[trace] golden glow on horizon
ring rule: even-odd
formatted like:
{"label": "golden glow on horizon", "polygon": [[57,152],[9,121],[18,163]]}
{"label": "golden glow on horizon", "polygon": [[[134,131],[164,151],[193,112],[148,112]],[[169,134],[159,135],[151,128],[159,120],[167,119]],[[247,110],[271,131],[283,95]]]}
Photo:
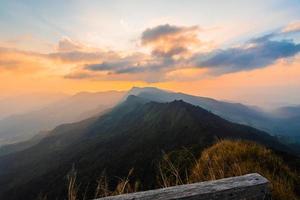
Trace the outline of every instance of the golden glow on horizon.
{"label": "golden glow on horizon", "polygon": [[[275,64],[266,68],[228,74],[217,77],[207,77],[202,80],[197,80],[197,77],[203,75],[206,69],[197,69],[193,68],[176,70],[167,75],[173,77],[170,81],[155,83],[148,83],[141,81],[101,81],[85,79],[78,80],[76,79],[66,79],[60,76],[48,74],[37,70],[35,74],[36,65],[33,64],[31,72],[26,71],[16,68],[17,71],[2,70],[0,74],[1,83],[0,88],[2,95],[13,95],[25,93],[44,92],[62,92],[71,94],[82,91],[89,91],[93,92],[97,91],[118,90],[127,90],[134,86],[144,87],[149,86],[157,87],[169,90],[188,93],[201,96],[208,96],[221,99],[240,99],[244,90],[253,91],[260,87],[276,90],[276,87],[289,86],[300,86],[300,70],[299,66],[300,60],[299,56],[292,61],[288,61],[280,60]],[[171,81],[175,77],[179,77],[183,80]],[[28,64],[28,60],[33,61],[27,58],[22,61]]]}

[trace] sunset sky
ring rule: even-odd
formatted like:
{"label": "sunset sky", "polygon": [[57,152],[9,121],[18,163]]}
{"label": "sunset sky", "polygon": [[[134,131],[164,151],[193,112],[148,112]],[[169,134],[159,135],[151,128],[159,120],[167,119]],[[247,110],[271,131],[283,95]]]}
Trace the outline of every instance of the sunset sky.
{"label": "sunset sky", "polygon": [[0,5],[0,97],[32,93],[73,93],[85,91],[126,90],[134,86],[151,86],[198,95],[258,105],[279,104],[300,104],[300,0],[234,0],[221,1],[217,0],[155,0],[151,1],[141,0],[42,0],[1,0]]}

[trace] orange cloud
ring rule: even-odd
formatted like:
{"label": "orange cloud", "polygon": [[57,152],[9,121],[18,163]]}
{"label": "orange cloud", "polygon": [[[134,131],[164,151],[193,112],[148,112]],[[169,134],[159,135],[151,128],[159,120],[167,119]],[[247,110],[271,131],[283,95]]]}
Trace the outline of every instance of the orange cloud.
{"label": "orange cloud", "polygon": [[10,72],[17,73],[32,74],[32,73],[40,71],[42,69],[43,63],[46,61],[41,57],[40,57],[36,54],[32,53],[32,54],[19,51],[12,49],[10,49],[0,48],[0,70],[3,72]]}
{"label": "orange cloud", "polygon": [[287,25],[287,26],[282,29],[283,34],[284,33],[299,32],[300,32],[300,21],[294,21],[296,22],[292,22]]}
{"label": "orange cloud", "polygon": [[120,57],[119,53],[112,51],[102,50],[98,48],[93,48],[71,40],[65,38],[58,42],[57,51],[50,53],[41,53],[29,51],[20,50],[12,48],[0,47],[0,71],[8,73],[13,73],[26,74],[31,76],[44,74],[51,75],[58,75],[63,76],[78,68],[78,65],[82,65],[96,63],[100,62],[104,60],[119,59]]}
{"label": "orange cloud", "polygon": [[51,59],[56,59],[62,62],[72,63],[83,64],[99,62],[106,60],[115,59],[119,58],[120,56],[118,52],[106,50],[105,49],[95,48],[67,38],[62,38],[59,42],[57,46],[57,50],[56,52],[45,55]]}

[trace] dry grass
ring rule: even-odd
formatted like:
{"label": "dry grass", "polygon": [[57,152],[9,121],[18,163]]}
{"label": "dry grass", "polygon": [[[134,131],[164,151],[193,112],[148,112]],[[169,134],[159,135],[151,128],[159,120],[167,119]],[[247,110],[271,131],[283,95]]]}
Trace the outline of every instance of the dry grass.
{"label": "dry grass", "polygon": [[48,200],[47,195],[42,195],[44,194],[40,193],[37,198],[37,200],[47,200],[47,198]]}
{"label": "dry grass", "polygon": [[74,166],[73,166],[71,170],[68,174],[67,176],[68,182],[68,200],[77,200],[77,196],[78,188],[76,184],[77,173]]}
{"label": "dry grass", "polygon": [[164,154],[161,162],[159,163],[158,168],[158,172],[157,181],[159,186],[164,188],[166,187],[170,187],[175,185],[179,185],[191,183],[191,181],[189,175],[189,170],[187,166],[186,165],[182,165],[182,163],[178,158],[178,153],[184,156],[185,162],[189,162],[189,165],[193,166],[197,164],[197,160],[194,156],[189,150],[185,149],[181,150],[183,151],[176,152],[177,155],[173,159],[172,156],[172,152],[168,154]]}
{"label": "dry grass", "polygon": [[297,198],[294,192],[294,184],[297,178],[296,174],[293,173],[283,161],[270,150],[262,146],[255,143],[242,141],[233,141],[226,140],[218,142],[218,143],[202,152],[202,154],[197,163],[191,172],[191,181],[195,182],[218,179],[227,177],[238,176],[254,172],[259,173],[268,179],[271,183],[272,198],[275,200],[295,200]]}
{"label": "dry grass", "polygon": [[[123,178],[117,178],[119,179],[118,183],[114,189],[112,190],[109,189],[109,185],[107,177],[104,170],[101,175],[97,181],[97,186],[95,190],[95,193],[94,198],[98,198],[117,195],[135,192],[139,191],[140,186],[138,182],[136,182],[133,184],[130,183],[130,178],[133,173],[134,169],[132,168],[128,173],[127,177]],[[68,182],[68,200],[79,200],[78,193],[79,187],[76,182],[77,177],[77,173],[74,167],[73,167],[67,176]],[[88,185],[86,188],[82,199],[85,200],[86,198],[86,194],[88,187]],[[39,199],[47,200],[46,196],[45,198],[41,196]]]}
{"label": "dry grass", "polygon": [[132,168],[128,173],[127,177],[123,178],[117,178],[119,179],[118,183],[114,189],[115,190],[109,190],[109,184],[104,171],[101,176],[98,180],[97,182],[98,182],[95,193],[95,198],[117,195],[135,192],[139,191],[139,184],[138,182],[132,183],[134,184],[130,183],[130,178],[133,173],[134,169]]}

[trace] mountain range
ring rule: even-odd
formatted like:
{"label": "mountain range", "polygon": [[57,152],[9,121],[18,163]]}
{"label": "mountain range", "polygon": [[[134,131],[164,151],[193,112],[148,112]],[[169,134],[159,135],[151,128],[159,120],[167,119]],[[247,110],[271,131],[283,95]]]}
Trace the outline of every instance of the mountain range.
{"label": "mountain range", "polygon": [[[176,100],[183,100],[191,104],[199,106],[230,121],[254,127],[267,132],[278,137],[287,143],[297,145],[300,141],[299,131],[300,127],[299,121],[300,117],[300,106],[295,106],[283,107],[267,112],[257,107],[242,104],[216,100],[211,98],[195,96],[182,93],[178,93],[149,87],[145,88],[134,87],[126,93],[114,91],[93,93],[83,92],[72,96],[64,97],[52,95],[60,99],[60,100],[40,108],[41,101],[45,103],[45,98],[39,97],[41,99],[34,110],[20,114],[15,114],[0,120],[0,155],[9,152],[14,151],[14,149],[23,149],[33,142],[26,142],[27,139],[35,136],[41,132],[36,138],[42,138],[44,132],[52,129],[59,124],[75,122],[92,116],[102,112],[112,107],[124,99],[129,95],[135,95],[155,101],[160,102],[168,102]],[[22,142],[17,148],[4,144],[13,144],[11,143]],[[47,101],[53,100],[54,97]]]}
{"label": "mountain range", "polygon": [[134,95],[158,102],[170,102],[176,100],[183,100],[188,103],[199,106],[230,121],[246,125],[251,126],[277,136],[289,143],[300,143],[300,138],[299,134],[300,126],[299,122],[300,116],[300,106],[296,106],[282,107],[272,111],[267,112],[257,107],[242,104],[216,100],[211,98],[195,96],[163,90],[156,88],[141,88],[135,87],[127,92],[119,92],[115,91],[92,93],[83,92],[75,95],[66,97],[40,108],[40,103],[34,110],[20,114],[15,114],[0,120],[0,154],[4,151],[1,145],[24,141],[34,136],[40,132],[44,132],[52,129],[59,124],[75,122],[92,116],[102,112],[112,107],[124,99],[129,95]]}
{"label": "mountain range", "polygon": [[61,124],[74,122],[79,121],[97,114],[106,110],[114,106],[121,100],[125,93],[116,91],[110,91],[106,92],[101,92],[93,93],[83,92],[72,96],[68,96],[45,106],[41,108],[36,109],[20,114],[15,114],[0,120],[0,145],[14,143],[26,140],[36,135],[40,132],[44,132],[52,129]]}
{"label": "mountain range", "polygon": [[127,94],[132,94],[155,101],[160,102],[168,102],[176,100],[182,100],[191,104],[195,105],[200,106],[205,109],[230,121],[237,123],[246,125],[251,126],[264,131],[268,132],[273,135],[277,135],[281,136],[295,138],[294,143],[296,141],[300,142],[300,122],[299,124],[300,116],[300,106],[294,106],[282,107],[268,112],[261,109],[257,107],[245,105],[244,104],[227,102],[225,101],[220,101],[210,98],[194,96],[182,93],[179,93],[161,90],[156,88],[134,88]]}
{"label": "mountain range", "polygon": [[67,97],[69,95],[58,93],[52,93],[48,94],[38,93],[35,93],[31,94],[26,94],[14,96],[6,97],[0,97],[0,120],[9,116],[14,115],[22,114],[28,112],[41,109],[46,106],[57,101],[59,101]]}
{"label": "mountain range", "polygon": [[[187,148],[198,154],[206,147],[221,139],[238,139],[251,140],[262,144],[277,151],[293,153],[291,149],[281,143],[274,137],[264,132],[248,126],[231,122],[216,115],[209,109],[193,105],[182,100],[176,100],[169,102],[162,102],[162,96],[156,95],[157,101],[153,100],[153,95],[148,92],[142,93],[137,89],[126,95],[126,99],[111,110],[97,116],[92,117],[76,123],[64,124],[57,127],[35,144],[23,150],[5,155],[0,157],[0,199],[34,199],[40,194],[46,194],[49,199],[64,199],[67,193],[67,174],[74,167],[77,171],[77,181],[84,186],[89,185],[88,189],[81,186],[79,194],[84,194],[83,190],[87,190],[87,197],[91,198],[97,183],[97,179],[105,169],[112,185],[118,183],[116,177],[126,177],[129,170],[134,167],[134,179],[139,181],[144,189],[156,188],[157,165],[162,158],[164,152],[169,152]],[[207,106],[215,100],[200,98],[199,102],[207,102]],[[190,101],[197,99],[189,96]],[[157,94],[161,92],[154,89]],[[244,108],[242,104],[237,107]],[[246,108],[247,113],[252,113]],[[220,104],[230,106],[232,104]]]}

